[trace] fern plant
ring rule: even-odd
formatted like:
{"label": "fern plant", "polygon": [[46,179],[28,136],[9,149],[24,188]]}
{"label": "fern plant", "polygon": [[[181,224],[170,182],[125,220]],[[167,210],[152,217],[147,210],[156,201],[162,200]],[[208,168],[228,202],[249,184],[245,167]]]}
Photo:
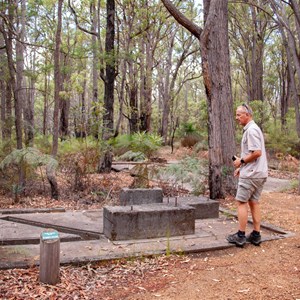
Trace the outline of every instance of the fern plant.
{"label": "fern plant", "polygon": [[142,153],[149,159],[153,156],[156,151],[161,147],[162,143],[162,139],[159,135],[151,133],[141,132],[139,133],[135,133],[131,135],[123,135],[119,136],[113,140],[111,142],[113,146],[117,149],[123,148],[127,150],[127,151],[131,150],[133,152],[140,152]]}
{"label": "fern plant", "polygon": [[[2,160],[0,164],[0,170],[7,175],[11,169],[11,166],[16,166],[25,170],[25,176],[29,177],[38,168],[45,166],[47,167],[47,173],[54,173],[59,163],[52,156],[45,154],[41,153],[38,149],[30,147],[27,148],[19,149],[15,149]],[[24,187],[19,185],[14,177],[13,179],[12,186],[12,192],[15,197],[22,193]],[[40,174],[42,174],[42,170],[40,168]],[[15,175],[13,172],[13,176]]]}
{"label": "fern plant", "polygon": [[170,165],[162,169],[158,173],[158,178],[162,180],[167,180],[172,182],[173,186],[184,186],[184,184],[188,184],[192,187],[192,192],[194,195],[198,195],[202,194],[205,190],[205,181],[207,177],[207,162],[194,157],[186,157],[178,163]]}

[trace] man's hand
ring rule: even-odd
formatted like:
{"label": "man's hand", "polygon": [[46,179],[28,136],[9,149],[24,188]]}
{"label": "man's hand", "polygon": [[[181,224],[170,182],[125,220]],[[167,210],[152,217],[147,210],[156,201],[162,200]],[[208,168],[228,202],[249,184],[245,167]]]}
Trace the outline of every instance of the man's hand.
{"label": "man's hand", "polygon": [[239,168],[241,165],[241,159],[242,158],[236,157],[236,159],[233,163],[233,164],[235,168]]}
{"label": "man's hand", "polygon": [[238,168],[234,170],[234,177],[239,177],[240,173],[240,168]]}

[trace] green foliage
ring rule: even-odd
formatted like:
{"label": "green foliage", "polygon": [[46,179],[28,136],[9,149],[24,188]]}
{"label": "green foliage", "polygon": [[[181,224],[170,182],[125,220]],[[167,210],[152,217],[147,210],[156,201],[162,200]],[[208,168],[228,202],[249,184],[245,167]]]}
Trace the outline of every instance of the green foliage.
{"label": "green foliage", "polygon": [[202,138],[204,139],[200,139],[202,140],[198,142],[194,145],[193,150],[196,154],[197,153],[201,151],[207,151],[208,149],[208,141],[206,137],[206,139]]}
{"label": "green foliage", "polygon": [[266,103],[260,100],[255,100],[251,101],[250,105],[253,111],[255,122],[256,120],[256,123],[260,124],[261,128],[262,126],[263,128],[269,119],[269,115],[270,115],[268,104],[267,106]]}
{"label": "green foliage", "polygon": [[40,150],[42,153],[49,154],[51,153],[52,145],[52,136],[48,135],[36,135],[34,139],[34,143],[36,148]]}
{"label": "green foliage", "polygon": [[188,123],[184,123],[181,125],[180,132],[182,136],[184,136],[192,134],[195,134],[196,133],[196,129],[194,124],[190,122],[186,122]]}
{"label": "green foliage", "polygon": [[136,161],[134,162],[143,161],[145,160],[145,156],[142,152],[138,152],[128,151],[116,158],[116,160],[127,161]]}
{"label": "green foliage", "polygon": [[48,165],[51,169],[55,169],[58,165],[58,163],[52,156],[41,153],[38,149],[30,147],[26,148],[13,150],[10,154],[5,157],[0,164],[0,169],[4,170],[6,168],[13,164],[14,165],[20,165],[25,163],[25,164],[34,168],[36,168],[40,166]]}
{"label": "green foliage", "polygon": [[[25,179],[28,179],[36,175],[36,170],[43,166],[47,166],[47,169],[54,172],[58,165],[58,162],[52,156],[42,153],[36,148],[29,147],[27,148],[19,149],[15,149],[2,160],[0,164],[0,169],[5,175],[3,179],[5,178],[5,181],[8,186],[11,186],[13,194],[16,198],[23,191],[24,187],[18,184],[18,171],[21,167],[24,171]],[[40,173],[42,177],[44,176],[41,168]]]}
{"label": "green foliage", "polygon": [[185,123],[183,123],[179,131],[179,134],[181,138],[181,145],[184,147],[192,147],[196,145],[201,139],[201,135],[194,124],[195,123],[189,122]]}
{"label": "green foliage", "polygon": [[271,150],[275,153],[289,154],[295,157],[299,158],[300,148],[300,141],[297,135],[296,129],[296,125],[288,123],[294,123],[294,118],[292,121],[290,117],[291,116],[287,116],[287,129],[282,129],[280,124],[275,124],[273,123],[268,126],[266,137],[266,147]]}
{"label": "green foliage", "polygon": [[134,152],[141,152],[149,159],[154,155],[155,151],[157,151],[162,144],[162,139],[159,135],[151,133],[142,132],[140,133],[135,133],[131,135],[121,135],[115,138],[111,141],[112,146],[116,148],[117,149],[123,149],[130,150]]}
{"label": "green foliage", "polygon": [[98,141],[92,137],[88,137],[84,138],[70,138],[66,140],[62,141],[59,142],[59,156],[65,156],[63,155],[73,154],[85,151],[88,149],[96,149],[100,146],[99,145]]}
{"label": "green foliage", "polygon": [[160,179],[167,179],[172,182],[174,186],[179,184],[183,185],[185,183],[191,185],[193,194],[198,195],[202,194],[205,190],[205,181],[208,175],[207,172],[207,162],[194,157],[186,157],[181,161],[177,164],[172,164],[163,169],[157,174]]}

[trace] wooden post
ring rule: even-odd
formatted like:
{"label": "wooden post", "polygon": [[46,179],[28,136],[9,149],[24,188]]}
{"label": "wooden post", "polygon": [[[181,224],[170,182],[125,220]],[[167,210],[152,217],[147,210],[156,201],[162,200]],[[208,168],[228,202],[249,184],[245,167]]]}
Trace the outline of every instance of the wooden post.
{"label": "wooden post", "polygon": [[48,229],[41,233],[40,240],[40,269],[39,267],[40,275],[40,281],[44,283],[54,285],[59,282],[59,278],[60,256],[60,241],[59,236],[57,231],[52,229]]}

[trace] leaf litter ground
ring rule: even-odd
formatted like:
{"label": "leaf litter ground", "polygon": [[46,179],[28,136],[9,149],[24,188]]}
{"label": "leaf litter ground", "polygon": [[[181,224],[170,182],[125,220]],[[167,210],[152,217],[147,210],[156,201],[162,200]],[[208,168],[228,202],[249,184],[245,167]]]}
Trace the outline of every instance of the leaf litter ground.
{"label": "leaf litter ground", "polygon": [[[142,299],[254,299],[300,299],[300,196],[292,190],[283,192],[273,192],[263,193],[261,203],[263,221],[283,228],[294,233],[293,237],[264,243],[259,247],[248,245],[242,249],[238,248],[180,256],[173,255],[117,261],[79,266],[63,266],[60,270],[60,283],[55,286],[46,285],[39,282],[38,276],[39,272],[38,268],[4,270],[0,270],[0,299]],[[63,207],[67,209],[89,209],[99,208],[106,204],[110,204],[116,201],[120,189],[129,185],[133,179],[127,172],[102,175],[90,175],[86,189],[79,192],[72,192],[66,186],[59,201],[54,201],[44,195],[45,190],[32,196],[26,196],[19,204],[13,204],[11,198],[2,193],[0,197],[1,208],[28,208]],[[269,171],[272,177],[295,179],[296,175],[289,172]],[[220,202],[221,206],[232,209],[236,206],[233,197],[228,197]],[[61,186],[70,184],[63,176],[60,180]],[[172,188],[164,187],[166,192],[173,193]]]}

